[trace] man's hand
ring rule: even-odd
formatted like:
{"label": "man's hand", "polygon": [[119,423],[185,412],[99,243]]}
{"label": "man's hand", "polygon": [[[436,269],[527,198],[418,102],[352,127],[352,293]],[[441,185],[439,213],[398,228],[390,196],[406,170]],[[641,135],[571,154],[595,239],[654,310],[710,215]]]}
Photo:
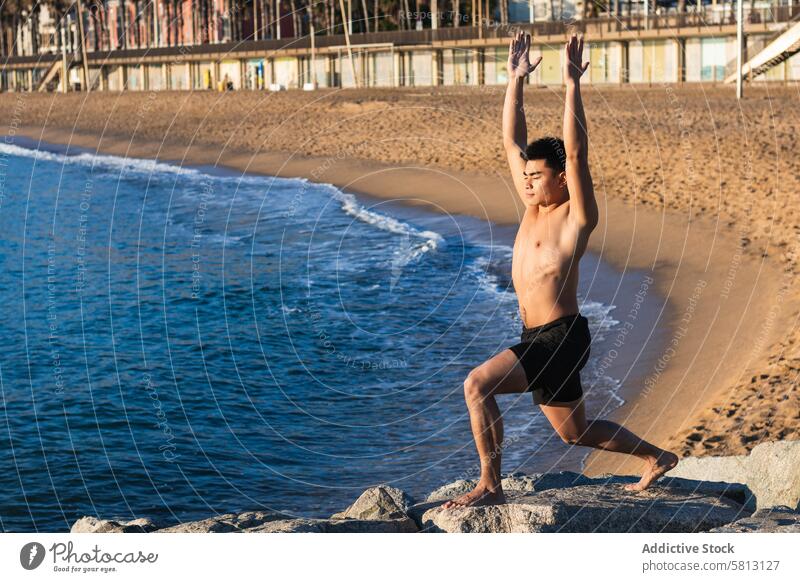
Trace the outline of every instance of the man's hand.
{"label": "man's hand", "polygon": [[543,58],[539,57],[531,66],[530,61],[529,53],[531,38],[529,34],[520,31],[510,42],[507,68],[509,81],[515,78],[523,78],[535,70]]}
{"label": "man's hand", "polygon": [[583,36],[579,37],[573,34],[570,39],[565,45],[565,53],[564,78],[565,82],[579,83],[581,75],[587,70],[589,65],[588,61],[582,64],[582,54],[584,46]]}

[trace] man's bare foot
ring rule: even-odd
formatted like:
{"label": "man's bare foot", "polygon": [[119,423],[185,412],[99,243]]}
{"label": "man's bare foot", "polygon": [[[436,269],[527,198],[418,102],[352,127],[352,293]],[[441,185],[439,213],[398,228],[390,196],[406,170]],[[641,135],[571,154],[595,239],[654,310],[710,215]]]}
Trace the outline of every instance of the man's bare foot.
{"label": "man's bare foot", "polygon": [[472,491],[466,494],[448,501],[441,506],[447,509],[457,507],[497,505],[507,503],[504,494],[500,486],[493,490],[486,486],[479,483]]}
{"label": "man's bare foot", "polygon": [[623,487],[628,491],[641,491],[649,487],[655,481],[667,472],[675,467],[679,460],[676,455],[668,451],[663,451],[657,459],[652,460],[644,472],[639,482],[634,484],[629,484]]}

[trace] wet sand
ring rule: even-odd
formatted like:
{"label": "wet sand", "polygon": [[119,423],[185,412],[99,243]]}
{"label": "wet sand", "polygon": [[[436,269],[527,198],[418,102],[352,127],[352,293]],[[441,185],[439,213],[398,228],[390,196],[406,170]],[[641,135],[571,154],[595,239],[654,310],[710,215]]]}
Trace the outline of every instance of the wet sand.
{"label": "wet sand", "polygon": [[[794,199],[800,191],[800,160],[796,154],[800,117],[797,90],[782,87],[752,88],[739,109],[730,88],[661,86],[650,88],[584,87],[589,126],[591,166],[602,217],[589,249],[620,271],[635,269],[652,277],[654,284],[643,293],[667,298],[657,325],[669,340],[663,345],[648,341],[634,346],[621,335],[620,349],[637,361],[622,379],[625,404],[612,418],[659,445],[685,455],[741,454],[763,441],[799,438],[800,394],[794,383],[800,366],[799,298],[792,285],[797,269],[798,206]],[[501,146],[500,119],[504,86],[480,88],[433,88],[267,93],[146,93],[73,95],[1,95],[3,133],[91,148],[110,154],[155,158],[195,165],[216,164],[263,174],[303,177],[381,198],[398,199],[437,211],[472,215],[506,225],[518,223],[522,208],[511,183]],[[560,134],[563,92],[531,87],[525,92],[529,136]],[[585,473],[637,473],[641,466],[624,456],[597,451],[590,456]],[[636,327],[635,309],[640,299],[629,291],[615,297],[615,318]],[[614,353],[594,355],[615,359]]]}

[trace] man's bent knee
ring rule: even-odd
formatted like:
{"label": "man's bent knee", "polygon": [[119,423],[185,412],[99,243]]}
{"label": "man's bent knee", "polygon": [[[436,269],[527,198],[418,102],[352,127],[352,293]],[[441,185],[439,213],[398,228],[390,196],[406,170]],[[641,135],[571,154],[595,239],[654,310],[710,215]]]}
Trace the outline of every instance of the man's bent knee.
{"label": "man's bent knee", "polygon": [[490,391],[489,383],[486,381],[485,376],[477,369],[473,369],[468,375],[464,382],[464,388],[465,398],[467,402],[479,403],[483,401],[489,393]]}

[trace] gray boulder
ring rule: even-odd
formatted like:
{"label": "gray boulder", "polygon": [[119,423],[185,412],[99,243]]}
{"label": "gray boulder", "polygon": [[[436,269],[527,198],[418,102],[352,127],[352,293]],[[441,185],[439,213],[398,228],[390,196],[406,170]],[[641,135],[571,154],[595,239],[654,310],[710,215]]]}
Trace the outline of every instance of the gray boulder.
{"label": "gray boulder", "polygon": [[[354,503],[344,511],[335,514],[323,525],[326,531],[339,531],[414,532],[418,529],[416,523],[407,515],[406,511],[413,502],[412,498],[402,490],[385,485],[381,485],[365,490]],[[342,523],[345,519],[349,523]]]}
{"label": "gray boulder", "polygon": [[[747,507],[747,501],[752,498],[752,494],[746,485],[739,483],[733,483],[687,479],[679,477],[675,477],[670,473],[657,481],[657,484],[675,490],[683,490],[687,495],[696,494],[701,494],[727,498],[747,508],[749,512],[753,511],[754,507]],[[617,482],[621,482],[619,477],[612,476],[606,482],[610,483]]]}
{"label": "gray boulder", "polygon": [[148,518],[141,518],[129,521],[123,521],[103,520],[89,516],[84,516],[75,522],[71,528],[69,533],[145,533],[157,530],[159,526]]}
{"label": "gray boulder", "polygon": [[413,500],[408,494],[401,490],[387,485],[381,485],[365,490],[353,504],[345,510],[330,516],[334,519],[350,518],[367,520],[394,519],[407,517],[405,513],[409,506],[413,505]]}
{"label": "gray boulder", "polygon": [[757,509],[762,509],[779,506],[786,506],[796,509],[800,509],[800,441],[779,441],[760,444],[754,447],[749,456],[747,478],[745,482],[750,488],[757,499]]}
{"label": "gray boulder", "polygon": [[777,506],[786,506],[791,508],[800,509],[800,441],[777,441],[757,445],[748,455],[717,457],[691,457],[682,459],[674,469],[670,471],[669,476],[705,481],[712,481],[744,485],[748,490],[745,505],[751,509],[764,509]]}
{"label": "gray boulder", "polygon": [[[629,484],[639,480],[631,476],[618,476],[607,474],[594,478],[590,478],[576,472],[565,471],[557,473],[539,473],[528,475],[517,473],[507,474],[501,481],[504,492],[534,492],[585,485]],[[700,492],[718,496],[724,496],[743,505],[749,494],[749,490],[745,485],[738,483],[703,481],[673,477],[671,473],[658,481],[659,484],[672,488],[678,488],[694,493]],[[458,480],[438,488],[428,495],[425,502],[445,501],[469,492],[476,486],[478,480]]]}
{"label": "gray boulder", "polygon": [[[547,489],[569,487],[577,485],[592,484],[592,479],[588,478],[581,474],[569,471],[559,473],[533,474],[529,475],[518,473],[511,473],[502,478],[501,482],[504,492],[525,492],[542,491]],[[459,480],[442,486],[428,495],[425,502],[445,501],[469,492],[476,486],[478,480]]]}
{"label": "gray boulder", "polygon": [[426,503],[427,507],[419,518],[422,531],[433,532],[509,532],[516,533],[539,532],[701,532],[729,523],[749,513],[739,504],[724,496],[701,493],[689,493],[685,489],[665,487],[657,484],[642,492],[627,492],[619,482],[614,483],[552,488],[537,492],[507,491],[507,504],[492,506],[443,509],[440,502]]}
{"label": "gray boulder", "polygon": [[800,513],[784,506],[777,506],[772,508],[758,510],[752,516],[741,519],[727,525],[709,530],[714,533],[746,533],[750,532],[773,533],[800,533]]}

